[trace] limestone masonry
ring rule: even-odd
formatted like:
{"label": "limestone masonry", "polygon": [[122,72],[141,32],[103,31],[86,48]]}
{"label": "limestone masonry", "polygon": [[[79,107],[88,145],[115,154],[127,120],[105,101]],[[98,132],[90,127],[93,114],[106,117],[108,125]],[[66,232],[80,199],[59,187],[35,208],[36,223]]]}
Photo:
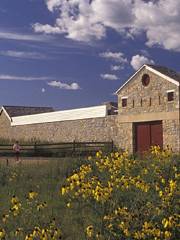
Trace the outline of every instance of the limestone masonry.
{"label": "limestone masonry", "polygon": [[[13,107],[8,109],[6,106],[2,107],[0,118],[0,138],[3,139],[26,141],[68,142],[77,141],[109,141],[113,140],[117,147],[123,149],[127,149],[131,152],[138,152],[146,151],[152,145],[159,145],[162,147],[171,146],[176,153],[180,150],[180,103],[179,84],[180,76],[176,73],[168,68],[148,65],[143,65],[126,83],[117,90],[118,102],[118,113],[116,104],[106,104],[103,106],[73,110],[66,111],[67,117],[63,121],[63,111],[55,112],[51,109],[45,109],[35,113],[29,109],[29,113],[18,115],[14,112],[17,107],[14,107],[14,111],[12,115]],[[50,122],[46,119],[53,119],[56,115],[56,121],[51,120]],[[32,122],[36,120],[36,123]]]}

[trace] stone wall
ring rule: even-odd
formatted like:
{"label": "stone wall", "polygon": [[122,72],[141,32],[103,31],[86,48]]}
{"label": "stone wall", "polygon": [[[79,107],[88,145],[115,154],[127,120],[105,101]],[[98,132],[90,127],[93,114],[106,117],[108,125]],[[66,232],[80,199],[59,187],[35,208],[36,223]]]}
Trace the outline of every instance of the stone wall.
{"label": "stone wall", "polygon": [[4,112],[5,111],[1,111],[0,114],[0,139],[7,139],[7,140],[11,138],[11,122],[10,120]]}
{"label": "stone wall", "polygon": [[[134,140],[133,123],[129,121],[122,122],[122,118],[118,115],[110,116],[103,118],[90,119],[69,121],[39,124],[19,126],[10,126],[10,121],[4,113],[3,111],[0,117],[0,139],[8,139],[12,141],[16,140],[23,141],[37,141],[60,142],[85,141],[113,141],[117,148],[122,149],[128,149],[132,154],[134,145]],[[168,145],[172,147],[174,151],[178,151],[180,146],[179,145],[179,120],[168,119],[163,121],[163,134],[164,148]]]}
{"label": "stone wall", "polygon": [[178,119],[174,120],[164,120],[163,123],[163,141],[164,149],[168,144],[171,148],[172,146],[173,151],[178,152],[180,151],[180,120]]}
{"label": "stone wall", "polygon": [[[123,115],[127,115],[143,113],[156,112],[170,112],[179,110],[179,87],[176,85],[153,73],[143,68],[129,83],[121,89],[118,95],[119,114]],[[141,79],[144,74],[148,74],[150,77],[150,83],[146,87],[142,85]],[[167,90],[174,90],[174,101],[168,102],[167,99]],[[127,107],[122,107],[122,97],[127,97]]]}
{"label": "stone wall", "polygon": [[94,141],[113,141],[117,148],[124,149],[128,149],[131,153],[133,148],[132,141],[132,123],[121,123],[118,115],[114,115],[103,118],[86,119],[82,120],[64,121],[61,122],[47,123],[29,125],[15,126],[10,126],[10,122],[6,115],[3,112],[0,117],[0,138],[7,139],[13,141],[17,139],[20,141],[33,141],[64,142],[81,141],[79,142]]}
{"label": "stone wall", "polygon": [[[84,142],[89,141],[109,141],[113,140],[115,144],[118,148],[127,149],[131,152],[133,152],[135,135],[133,129],[133,124],[137,122],[141,122],[161,120],[163,121],[163,138],[164,148],[167,144],[172,147],[174,151],[178,152],[180,147],[179,132],[180,127],[179,122],[179,88],[174,84],[160,77],[144,68],[125,86],[120,91],[118,95],[119,109],[118,115],[113,115],[101,118],[85,119],[81,120],[65,121],[49,123],[34,124],[30,125],[14,126],[10,126],[10,119],[6,116],[4,112],[1,112],[0,119],[0,138],[12,140],[16,139],[24,141],[32,141],[65,142],[80,141]],[[141,82],[141,77],[146,73],[150,75],[150,83],[148,86],[144,87]],[[167,90],[174,90],[174,101],[170,102],[167,101]],[[126,96],[128,98],[127,103],[127,107],[122,107],[121,98]]]}
{"label": "stone wall", "polygon": [[[176,152],[180,152],[180,115],[179,111],[180,106],[179,99],[179,87],[173,83],[168,81],[165,79],[144,68],[139,72],[119,91],[118,96],[118,112],[120,116],[120,123],[130,123],[132,124],[138,122],[146,122],[151,121],[162,120],[163,124],[163,144],[165,148],[168,144]],[[150,77],[150,82],[148,86],[143,86],[141,78],[144,74],[148,74]],[[168,101],[167,96],[167,91],[174,90],[174,101]],[[128,134],[133,140],[128,143],[131,147],[135,141],[134,137],[133,128],[132,129],[132,135]],[[127,106],[122,108],[122,98],[127,96]]]}

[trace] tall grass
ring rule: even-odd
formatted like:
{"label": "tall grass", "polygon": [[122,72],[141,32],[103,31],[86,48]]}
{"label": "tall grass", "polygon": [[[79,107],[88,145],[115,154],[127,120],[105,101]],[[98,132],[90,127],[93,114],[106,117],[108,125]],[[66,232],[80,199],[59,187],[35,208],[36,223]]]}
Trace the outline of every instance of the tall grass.
{"label": "tall grass", "polygon": [[[105,156],[99,151],[95,157],[83,158],[75,158],[53,159],[47,162],[41,163],[35,161],[31,164],[15,164],[7,166],[0,164],[0,239],[9,240],[33,240],[53,240],[57,239],[72,240],[118,240],[147,239],[166,240],[170,239],[175,240],[178,236],[178,229],[177,225],[178,211],[179,166],[179,156],[175,156],[167,150],[164,151],[154,148],[150,154],[145,158],[137,159],[128,156],[127,152],[117,153],[113,153]],[[35,230],[36,226],[39,228],[37,236]]]}
{"label": "tall grass", "polygon": [[[14,240],[14,233],[19,228],[23,228],[23,233],[30,233],[35,226],[45,228],[54,217],[55,217],[57,226],[60,226],[63,230],[64,239],[81,239],[81,223],[79,223],[77,218],[71,215],[68,211],[65,200],[60,196],[60,188],[68,175],[73,171],[73,167],[79,166],[81,160],[77,159],[65,158],[66,159],[53,160],[43,163],[34,162],[33,164],[16,164],[8,166],[8,167],[3,164],[0,165],[0,229],[4,228],[8,236],[4,239]],[[18,198],[21,204],[21,209],[16,217],[12,215],[11,209],[11,200],[14,195]],[[37,192],[38,196],[29,204],[27,199],[29,191]],[[37,209],[37,205],[45,202],[47,203],[47,207],[38,211]],[[9,215],[6,222],[3,224],[3,215]],[[17,237],[16,235],[16,239],[25,239],[24,235]]]}

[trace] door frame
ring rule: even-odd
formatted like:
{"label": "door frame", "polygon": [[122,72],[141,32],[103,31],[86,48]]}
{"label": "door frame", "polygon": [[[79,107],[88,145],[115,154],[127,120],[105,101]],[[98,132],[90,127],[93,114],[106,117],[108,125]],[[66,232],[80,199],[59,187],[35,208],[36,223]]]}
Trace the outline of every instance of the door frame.
{"label": "door frame", "polygon": [[137,126],[140,124],[149,124],[150,130],[149,134],[150,140],[150,144],[152,141],[152,136],[151,129],[151,125],[156,124],[158,123],[162,125],[162,145],[163,143],[163,121],[161,120],[155,120],[153,121],[147,121],[137,122],[133,122],[133,152],[136,153],[137,153],[138,146],[137,145]]}

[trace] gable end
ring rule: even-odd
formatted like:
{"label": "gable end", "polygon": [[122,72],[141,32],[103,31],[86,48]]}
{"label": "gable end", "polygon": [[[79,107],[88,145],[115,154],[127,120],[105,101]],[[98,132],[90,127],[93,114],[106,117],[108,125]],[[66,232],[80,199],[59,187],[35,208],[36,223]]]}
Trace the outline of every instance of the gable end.
{"label": "gable end", "polygon": [[133,74],[119,89],[114,93],[117,95],[131,80],[141,71],[145,68],[146,69],[161,77],[166,80],[176,85],[177,86],[179,86],[179,81],[176,80],[160,72],[149,65],[144,64],[140,69],[135,72],[135,74]]}

